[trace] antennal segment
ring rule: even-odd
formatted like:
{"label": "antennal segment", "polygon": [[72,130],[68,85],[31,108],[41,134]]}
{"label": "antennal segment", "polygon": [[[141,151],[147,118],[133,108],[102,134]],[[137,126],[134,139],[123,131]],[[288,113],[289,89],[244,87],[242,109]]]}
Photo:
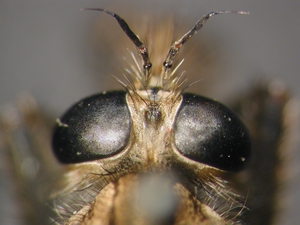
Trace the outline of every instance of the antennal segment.
{"label": "antennal segment", "polygon": [[180,49],[183,45],[186,42],[193,36],[202,28],[209,18],[215,15],[222,14],[233,13],[238,14],[242,14],[246,15],[250,13],[249,12],[237,11],[216,11],[209,13],[202,18],[196,23],[192,29],[191,29],[184,35],[171,46],[165,61],[164,61],[163,65],[162,74],[163,84],[165,83],[164,81],[168,80],[170,76],[172,70],[173,62],[176,57],[176,56]]}
{"label": "antennal segment", "polygon": [[82,10],[88,10],[99,11],[104,12],[110,15],[116,19],[122,29],[131,40],[138,49],[140,56],[142,57],[143,65],[144,81],[143,79],[144,84],[142,84],[146,87],[147,87],[150,79],[150,70],[152,66],[152,64],[150,61],[147,47],[145,46],[131,29],[124,19],[123,19],[118,15],[105,9],[97,8],[85,8]]}

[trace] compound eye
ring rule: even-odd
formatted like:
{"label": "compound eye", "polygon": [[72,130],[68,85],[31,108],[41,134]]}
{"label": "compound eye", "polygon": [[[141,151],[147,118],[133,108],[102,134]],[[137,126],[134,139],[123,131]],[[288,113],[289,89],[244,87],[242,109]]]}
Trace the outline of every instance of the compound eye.
{"label": "compound eye", "polygon": [[190,159],[227,171],[235,172],[240,170],[249,158],[251,150],[251,144],[249,135],[247,130],[241,121],[227,108],[221,104],[212,100],[197,95],[185,93],[187,94],[183,94],[183,100],[180,107],[175,121],[174,138],[175,144],[179,152],[184,156]]}
{"label": "compound eye", "polygon": [[57,158],[63,163],[73,163],[84,162],[108,157],[116,154],[123,150],[128,143],[131,129],[131,119],[129,110],[126,101],[126,92],[122,91],[115,91],[113,92],[102,93],[84,99],[80,101],[73,106],[58,121],[54,133],[52,141],[53,150]]}

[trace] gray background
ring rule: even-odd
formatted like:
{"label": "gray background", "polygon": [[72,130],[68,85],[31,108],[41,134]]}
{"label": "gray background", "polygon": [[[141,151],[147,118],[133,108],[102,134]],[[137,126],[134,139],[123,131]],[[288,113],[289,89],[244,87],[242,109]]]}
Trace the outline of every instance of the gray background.
{"label": "gray background", "polygon": [[[199,79],[206,77],[198,87],[200,93],[202,85],[210,89],[205,91],[210,97],[225,101],[233,96],[239,95],[240,91],[247,88],[258,78],[264,77],[281,79],[291,91],[296,98],[300,98],[300,79],[299,75],[300,67],[300,24],[300,1],[261,0],[243,1],[239,0],[167,1],[103,1],[53,0],[49,1],[26,0],[22,1],[2,0],[0,4],[0,106],[16,101],[20,95],[25,92],[31,93],[37,100],[44,110],[53,115],[58,116],[75,101],[90,94],[106,90],[121,88],[109,75],[118,73],[119,65],[114,63],[115,58],[106,51],[95,52],[90,40],[97,31],[107,36],[116,29],[116,37],[125,38],[113,19],[95,12],[83,12],[79,9],[86,7],[98,7],[110,9],[123,16],[129,24],[134,24],[135,28],[142,26],[141,19],[134,16],[136,12],[153,14],[157,13],[173,14],[177,20],[184,20],[188,29],[203,15],[213,10],[242,10],[251,12],[249,16],[225,15],[211,19],[197,36],[211,37],[214,51],[219,52],[218,57],[223,63],[218,63],[218,70],[211,74],[212,79],[199,73]],[[298,204],[300,200],[299,181],[299,153],[295,153],[291,166],[293,176],[286,190],[287,206],[278,219],[278,224],[297,224],[300,218]],[[198,41],[196,36],[193,41]]]}

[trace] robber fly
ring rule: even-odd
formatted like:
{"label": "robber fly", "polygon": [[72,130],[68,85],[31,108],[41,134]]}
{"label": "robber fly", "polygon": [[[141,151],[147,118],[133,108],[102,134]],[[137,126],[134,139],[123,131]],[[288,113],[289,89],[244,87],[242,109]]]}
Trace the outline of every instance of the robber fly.
{"label": "robber fly", "polygon": [[[271,224],[276,210],[277,177],[274,169],[280,166],[276,149],[280,147],[279,141],[283,134],[284,110],[289,101],[289,95],[276,83],[257,85],[255,90],[233,104],[231,110],[214,100],[184,91],[192,84],[187,81],[185,74],[177,72],[183,61],[177,61],[180,50],[203,26],[211,16],[228,13],[247,14],[239,11],[214,11],[204,16],[185,34],[170,46],[159,72],[156,65],[152,65],[147,47],[119,15],[104,9],[85,9],[104,12],[114,18],[137,49],[138,57],[131,52],[133,64],[124,71],[123,79],[115,78],[123,87],[124,91],[108,91],[85,98],[73,105],[63,116],[56,120],[51,146],[49,141],[51,134],[49,123],[38,111],[33,100],[29,98],[21,103],[19,110],[12,109],[2,115],[0,144],[12,172],[20,189],[18,196],[22,205],[23,217],[26,224],[85,224],[90,225],[149,224]],[[36,181],[37,173],[49,175]],[[55,161],[51,155],[52,150],[59,163]],[[267,158],[272,159],[267,163],[261,163]],[[245,173],[240,171],[246,167]]]}

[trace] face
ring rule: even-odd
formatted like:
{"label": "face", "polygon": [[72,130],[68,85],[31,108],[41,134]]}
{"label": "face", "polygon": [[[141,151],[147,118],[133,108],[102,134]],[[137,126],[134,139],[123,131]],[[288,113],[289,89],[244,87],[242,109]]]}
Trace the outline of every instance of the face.
{"label": "face", "polygon": [[[282,110],[289,100],[281,84],[274,82],[258,85],[255,90],[239,99],[232,105],[231,110],[216,102],[197,95],[183,93],[188,83],[181,74],[179,62],[172,58],[179,51],[176,43],[170,48],[175,54],[170,54],[160,62],[158,66],[165,65],[158,69],[156,57],[149,59],[145,53],[143,43],[133,42],[139,50],[128,65],[137,65],[129,68],[123,78],[116,78],[124,86],[125,92],[108,92],[85,98],[77,103],[58,119],[53,139],[53,149],[57,159],[65,165],[58,169],[63,177],[49,190],[50,199],[49,204],[56,214],[50,217],[59,224],[72,224],[79,220],[89,225],[104,221],[124,224],[124,220],[134,224],[176,224],[182,222],[189,224],[201,223],[206,224],[225,224],[230,222],[243,220],[248,223],[255,216],[249,214],[247,208],[266,216],[266,212],[258,209],[253,198],[262,194],[269,196],[277,191],[268,188],[257,190],[250,185],[256,181],[256,186],[267,179],[276,186],[276,177],[270,179],[277,164],[268,165],[268,169],[262,170],[259,163],[253,165],[248,163],[248,170],[237,175],[230,174],[239,171],[249,161],[250,143],[247,130],[232,110],[239,114],[254,137],[254,146],[259,149],[267,149],[266,145],[271,146],[267,152],[267,157],[272,158],[272,150],[279,145],[277,141],[281,137],[282,129],[280,121],[285,115]],[[45,123],[38,120],[39,116],[34,109],[34,104],[29,102],[20,106],[30,128],[35,120],[38,126],[46,127]],[[261,132],[267,128],[276,134],[267,142],[265,132]],[[274,112],[276,112],[275,120],[265,124],[261,123]],[[47,135],[48,131],[37,129],[34,137]],[[254,191],[244,195],[243,190],[247,186]],[[24,170],[37,171],[33,166]],[[256,178],[256,174],[262,174],[261,179]],[[168,51],[157,54],[166,56]],[[229,179],[232,185],[224,185]],[[228,135],[234,139],[221,138]],[[275,205],[270,200],[269,206]],[[148,62],[153,63],[151,69]],[[273,215],[272,208],[269,218]],[[161,202],[168,202],[164,206]],[[247,202],[244,198],[248,195]],[[265,204],[262,200],[259,204]]]}

